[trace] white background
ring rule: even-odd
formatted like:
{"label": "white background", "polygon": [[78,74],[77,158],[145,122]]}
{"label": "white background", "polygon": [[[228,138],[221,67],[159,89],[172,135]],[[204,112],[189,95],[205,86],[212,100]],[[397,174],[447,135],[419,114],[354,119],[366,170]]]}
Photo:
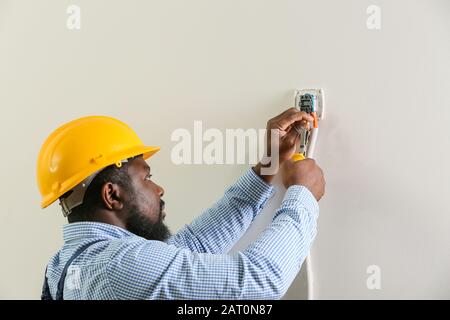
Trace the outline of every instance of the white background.
{"label": "white background", "polygon": [[[193,120],[202,120],[205,128],[264,128],[267,120],[289,107],[293,88],[320,87],[325,89],[328,111],[318,141],[316,156],[326,175],[328,192],[320,204],[319,232],[312,253],[316,294],[317,299],[450,298],[450,207],[449,203],[450,155],[450,1],[424,1],[399,0],[293,1],[222,0],[114,1],[36,1],[0,0],[0,146],[2,160],[0,193],[2,202],[0,230],[0,299],[39,299],[46,262],[62,243],[62,226],[65,222],[57,205],[41,211],[35,172],[37,153],[48,134],[61,124],[81,116],[99,114],[117,117],[132,126],[147,144],[162,146],[161,151],[149,161],[155,178],[166,190],[167,220],[173,232],[190,221],[220,197],[226,187],[247,169],[248,165],[175,165],[170,161],[171,133],[179,127],[193,131]],[[66,26],[68,4],[78,4],[81,9],[81,30],[69,31]],[[381,30],[368,30],[366,8],[374,4],[381,8]],[[381,269],[381,290],[367,290],[368,265],[378,265]],[[259,225],[269,221],[280,197],[275,197],[261,217]],[[255,226],[239,246],[244,246],[262,229]],[[302,290],[291,290],[288,298],[303,298]]]}

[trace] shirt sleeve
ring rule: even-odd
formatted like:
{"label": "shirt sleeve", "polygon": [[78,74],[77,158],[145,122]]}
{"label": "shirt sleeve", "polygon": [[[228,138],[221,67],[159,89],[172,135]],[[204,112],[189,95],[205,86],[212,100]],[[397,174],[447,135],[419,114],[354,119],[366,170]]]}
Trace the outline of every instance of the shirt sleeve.
{"label": "shirt sleeve", "polygon": [[283,296],[294,279],[308,253],[316,232],[316,221],[319,209],[317,202],[308,190],[301,186],[290,186],[271,223],[255,242],[245,250],[232,255],[204,253],[199,253],[158,241],[136,240],[115,251],[108,266],[108,278],[117,299],[278,299]]}
{"label": "shirt sleeve", "polygon": [[192,221],[189,225],[185,225],[182,229],[169,239],[167,243],[178,247],[201,253],[226,253],[239,239],[244,233],[257,215],[264,206],[266,202],[274,193],[274,187],[265,182],[250,168],[237,182],[226,190],[224,196],[215,204],[201,215]]}

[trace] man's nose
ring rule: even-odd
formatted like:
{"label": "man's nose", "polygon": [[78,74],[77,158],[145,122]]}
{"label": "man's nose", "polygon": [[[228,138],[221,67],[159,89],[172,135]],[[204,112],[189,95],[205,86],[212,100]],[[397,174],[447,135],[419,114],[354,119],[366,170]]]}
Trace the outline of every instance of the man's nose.
{"label": "man's nose", "polygon": [[163,196],[165,191],[164,190],[160,185],[156,185],[157,189],[157,192],[160,197],[161,197]]}

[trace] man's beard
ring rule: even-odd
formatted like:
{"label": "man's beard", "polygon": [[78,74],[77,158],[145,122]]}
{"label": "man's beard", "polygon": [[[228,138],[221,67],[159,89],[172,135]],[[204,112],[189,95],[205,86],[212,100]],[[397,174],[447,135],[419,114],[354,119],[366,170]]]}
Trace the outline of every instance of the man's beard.
{"label": "man's beard", "polygon": [[140,211],[138,207],[134,204],[130,206],[130,216],[127,222],[127,229],[131,232],[135,234],[148,240],[154,240],[161,241],[165,242],[171,235],[170,231],[163,221],[162,210],[163,210],[164,202],[165,201],[161,200],[158,221],[155,223],[149,220],[149,219],[144,213]]}

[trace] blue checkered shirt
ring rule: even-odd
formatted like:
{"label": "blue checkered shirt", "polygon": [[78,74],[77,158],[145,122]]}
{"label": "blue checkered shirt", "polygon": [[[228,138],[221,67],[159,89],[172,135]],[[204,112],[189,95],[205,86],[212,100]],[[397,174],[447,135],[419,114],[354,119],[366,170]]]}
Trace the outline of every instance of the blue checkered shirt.
{"label": "blue checkered shirt", "polygon": [[272,221],[255,242],[242,251],[232,254],[226,254],[247,229],[275,190],[249,169],[237,182],[226,190],[224,195],[218,202],[165,242],[147,240],[119,227],[107,224],[91,222],[72,223],[64,226],[64,246],[50,260],[47,271],[50,294],[55,297],[58,282],[65,264],[77,249],[88,243],[93,243],[72,262],[68,270],[64,288],[64,299],[278,299],[283,296],[294,279],[308,253],[316,232],[316,221],[319,210],[318,203],[307,188],[297,185],[289,187],[279,208],[275,213]]}

